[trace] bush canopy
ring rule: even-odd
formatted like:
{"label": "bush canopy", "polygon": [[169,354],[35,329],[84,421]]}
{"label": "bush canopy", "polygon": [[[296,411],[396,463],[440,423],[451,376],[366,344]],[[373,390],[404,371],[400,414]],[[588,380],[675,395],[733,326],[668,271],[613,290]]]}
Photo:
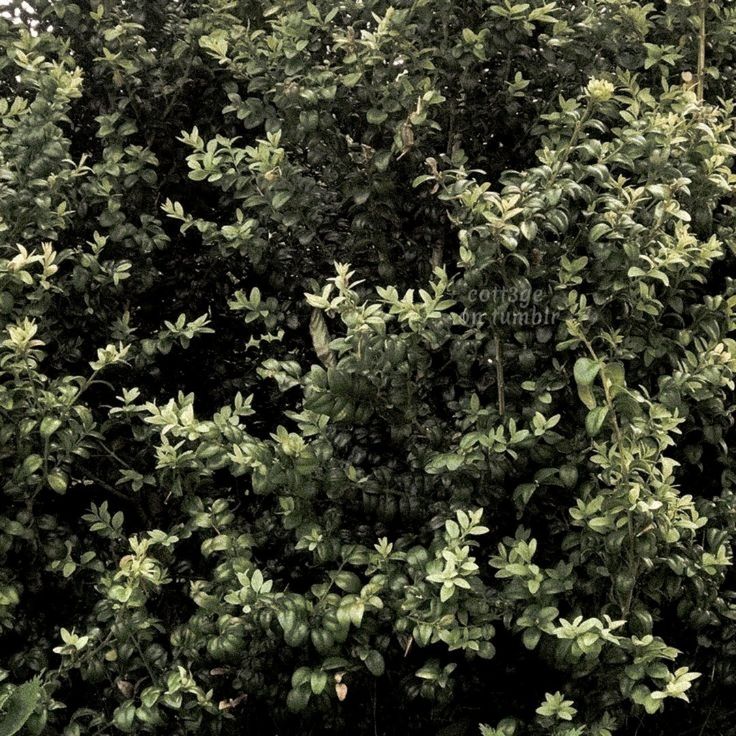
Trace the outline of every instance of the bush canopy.
{"label": "bush canopy", "polygon": [[7,0],[0,13],[0,736],[97,736],[123,734],[434,736],[732,736],[736,657],[734,399],[736,304],[734,269],[736,5],[726,0],[312,0],[27,0]]}

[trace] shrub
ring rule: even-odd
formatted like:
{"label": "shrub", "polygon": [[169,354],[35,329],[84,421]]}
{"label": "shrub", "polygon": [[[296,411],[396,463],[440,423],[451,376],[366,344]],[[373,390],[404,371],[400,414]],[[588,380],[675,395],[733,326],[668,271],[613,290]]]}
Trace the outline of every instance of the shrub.
{"label": "shrub", "polygon": [[0,10],[0,423],[3,504],[0,513],[0,736],[19,734],[453,734],[586,736],[731,733],[728,696],[735,683],[733,440],[736,288],[732,280],[734,175],[733,45],[736,12],[727,2],[445,2],[251,0],[11,1]]}

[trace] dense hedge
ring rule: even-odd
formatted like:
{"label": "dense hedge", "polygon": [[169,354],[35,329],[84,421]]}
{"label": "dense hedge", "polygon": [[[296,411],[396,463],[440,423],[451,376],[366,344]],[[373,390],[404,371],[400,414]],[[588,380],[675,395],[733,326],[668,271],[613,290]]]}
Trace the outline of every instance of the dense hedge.
{"label": "dense hedge", "polygon": [[272,5],[251,0],[10,0],[0,14],[0,735],[205,734],[444,734],[591,736],[732,735],[732,695],[736,682],[736,583],[730,563],[736,524],[733,457],[736,294],[734,267],[736,7],[726,0],[502,0],[285,0]]}

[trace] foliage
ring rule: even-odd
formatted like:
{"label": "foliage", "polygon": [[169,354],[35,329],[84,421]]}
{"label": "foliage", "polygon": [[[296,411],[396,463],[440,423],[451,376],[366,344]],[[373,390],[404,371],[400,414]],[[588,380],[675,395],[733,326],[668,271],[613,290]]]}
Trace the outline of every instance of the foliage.
{"label": "foliage", "polygon": [[445,734],[586,736],[732,733],[729,695],[736,681],[736,601],[731,556],[736,527],[733,462],[736,299],[734,280],[734,43],[736,11],[726,0],[462,2],[186,0],[12,0],[0,8],[0,639],[0,736],[18,734]]}

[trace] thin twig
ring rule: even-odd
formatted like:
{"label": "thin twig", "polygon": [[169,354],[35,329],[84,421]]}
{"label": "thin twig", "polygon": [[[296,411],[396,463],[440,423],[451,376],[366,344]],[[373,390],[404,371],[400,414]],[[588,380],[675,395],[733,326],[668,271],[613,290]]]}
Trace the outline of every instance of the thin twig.
{"label": "thin twig", "polygon": [[498,399],[498,409],[501,416],[505,416],[505,391],[502,348],[500,339],[497,334],[494,338],[496,358],[496,368]]}
{"label": "thin twig", "polygon": [[80,467],[81,472],[90,480],[108,492],[124,501],[135,505],[136,500],[126,494],[98,477],[86,468]]}
{"label": "thin twig", "polygon": [[373,686],[373,701],[372,705],[373,707],[373,724],[374,736],[378,736],[377,717],[377,685],[374,679]]}
{"label": "thin twig", "polygon": [[700,102],[704,99],[705,58],[706,44],[706,16],[707,0],[701,0],[700,4],[699,21],[699,46],[698,57],[697,80],[697,97]]}
{"label": "thin twig", "polygon": [[85,467],[77,466],[81,473],[100,487],[109,493],[122,500],[132,505],[139,516],[145,523],[151,523],[151,519],[143,507],[139,499],[130,496],[111,485],[98,477]]}
{"label": "thin twig", "polygon": [[699,731],[698,736],[703,736],[705,732],[705,729],[709,721],[715,707],[716,702],[713,702],[710,707],[707,714],[705,719]]}

